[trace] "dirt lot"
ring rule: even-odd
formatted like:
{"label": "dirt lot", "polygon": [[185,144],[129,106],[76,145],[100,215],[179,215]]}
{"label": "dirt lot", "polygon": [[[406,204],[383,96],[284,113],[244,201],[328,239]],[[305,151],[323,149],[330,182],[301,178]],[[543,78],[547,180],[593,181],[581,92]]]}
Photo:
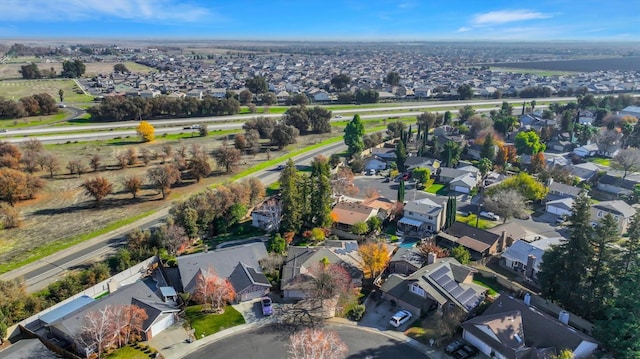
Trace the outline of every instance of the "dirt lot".
{"label": "dirt lot", "polygon": [[[141,191],[137,200],[133,200],[131,195],[123,191],[122,180],[125,176],[136,173],[146,180],[146,168],[141,164],[131,168],[117,169],[115,155],[132,147],[138,148],[138,154],[144,146],[157,153],[162,153],[161,144],[169,142],[176,151],[182,144],[188,148],[195,143],[205,146],[209,152],[222,144],[221,138],[196,138],[177,141],[166,141],[158,140],[151,144],[141,144],[132,139],[130,143],[126,140],[116,145],[81,144],[51,145],[45,149],[60,155],[61,169],[53,180],[48,179],[48,173],[36,173],[46,180],[46,188],[33,200],[22,202],[15,206],[22,212],[23,222],[21,228],[0,231],[0,264],[25,258],[28,252],[32,248],[100,229],[111,223],[166,205],[170,205],[172,201],[225,179],[216,169],[212,175],[198,183],[186,182],[173,189],[169,198],[163,201],[155,189],[145,188]],[[80,186],[86,178],[90,178],[95,175],[105,176],[114,184],[113,194],[107,196],[100,208],[95,208],[92,198],[86,195]],[[66,166],[69,160],[81,158],[88,168],[89,159],[96,152],[102,156],[104,165],[109,165],[107,169],[96,174],[87,172],[79,178],[69,175]],[[309,136],[285,151],[271,151],[270,158],[276,158],[291,150],[320,140],[322,136]],[[255,156],[244,156],[242,165],[237,171],[268,159],[264,152]],[[148,166],[150,167],[161,162],[159,157]]]}

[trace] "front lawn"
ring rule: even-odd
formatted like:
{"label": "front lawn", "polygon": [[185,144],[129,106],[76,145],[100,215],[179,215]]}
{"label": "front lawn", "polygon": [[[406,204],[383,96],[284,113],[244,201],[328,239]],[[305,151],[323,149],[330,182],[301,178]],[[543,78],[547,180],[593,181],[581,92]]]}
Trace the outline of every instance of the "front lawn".
{"label": "front lawn", "polygon": [[185,313],[187,319],[191,326],[195,331],[196,340],[206,336],[214,334],[222,330],[246,323],[243,317],[234,307],[230,306],[224,307],[224,313],[220,314],[202,312],[202,305],[194,305],[186,308]]}
{"label": "front lawn", "polygon": [[495,279],[487,277],[484,277],[480,275],[474,275],[473,283],[477,284],[488,289],[487,294],[490,296],[494,297],[498,295],[500,291],[505,289]]}
{"label": "front lawn", "polygon": [[426,192],[434,194],[437,194],[445,189],[445,185],[443,184],[433,184],[424,190],[426,191]]}
{"label": "front lawn", "polygon": [[[469,216],[464,216],[460,214],[456,214],[456,221],[459,222],[465,223],[471,226],[475,227],[477,218],[475,214],[469,214]],[[477,227],[481,229],[487,229],[495,227],[498,223],[491,221],[485,219],[479,218],[478,222],[477,220],[478,225]]]}
{"label": "front lawn", "polygon": [[589,158],[588,161],[600,165],[609,167],[610,165],[611,160],[610,158],[598,157],[591,157],[593,158]]}
{"label": "front lawn", "polygon": [[130,346],[126,346],[116,350],[109,354],[106,358],[109,359],[147,359],[150,357],[148,353],[143,352],[143,351]]}

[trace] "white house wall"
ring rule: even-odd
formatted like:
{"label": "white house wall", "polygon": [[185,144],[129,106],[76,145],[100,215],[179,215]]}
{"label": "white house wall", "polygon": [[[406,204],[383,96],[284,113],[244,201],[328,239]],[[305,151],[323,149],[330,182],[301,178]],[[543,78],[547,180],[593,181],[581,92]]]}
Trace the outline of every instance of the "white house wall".
{"label": "white house wall", "polygon": [[591,358],[593,353],[598,347],[598,345],[592,342],[586,341],[583,340],[577,348],[573,351],[574,357],[576,359],[582,359]]}

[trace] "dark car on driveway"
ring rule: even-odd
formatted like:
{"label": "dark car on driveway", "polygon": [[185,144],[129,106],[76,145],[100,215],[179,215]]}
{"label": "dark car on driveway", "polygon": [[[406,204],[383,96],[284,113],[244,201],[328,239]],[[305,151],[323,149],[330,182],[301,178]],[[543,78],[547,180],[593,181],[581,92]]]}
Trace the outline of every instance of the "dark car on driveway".
{"label": "dark car on driveway", "polygon": [[476,348],[469,345],[463,345],[462,347],[456,350],[452,353],[452,356],[457,359],[467,359],[472,357],[478,354],[478,350]]}
{"label": "dark car on driveway", "polygon": [[465,343],[458,339],[456,339],[451,342],[445,347],[445,352],[447,353],[451,353],[461,348],[464,344]]}

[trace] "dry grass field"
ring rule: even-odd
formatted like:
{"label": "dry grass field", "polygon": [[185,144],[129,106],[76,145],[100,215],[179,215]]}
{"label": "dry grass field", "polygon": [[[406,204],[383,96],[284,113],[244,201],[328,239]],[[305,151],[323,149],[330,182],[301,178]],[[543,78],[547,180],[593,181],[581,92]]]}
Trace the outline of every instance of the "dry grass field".
{"label": "dry grass field", "polygon": [[71,103],[81,103],[93,101],[93,96],[86,95],[79,89],[74,80],[66,79],[51,79],[47,80],[8,80],[0,81],[0,96],[13,100],[17,100],[23,97],[45,92],[51,95],[57,101],[59,101],[59,95],[58,93],[60,89],[64,90],[64,101]]}
{"label": "dry grass field", "polygon": [[[50,69],[52,66],[59,75],[62,70],[62,62],[53,62],[49,63],[43,62],[39,59],[25,58],[20,58],[18,59],[12,59],[12,61],[5,64],[0,64],[0,80],[11,79],[20,79],[21,77],[19,71],[21,66],[26,64],[32,61],[36,63],[40,69]],[[109,73],[113,71],[113,67],[117,62],[96,62],[92,63],[85,63],[86,69],[85,77],[91,77],[101,73]],[[147,73],[155,69],[133,62],[123,62],[131,72]]]}
{"label": "dry grass field", "polygon": [[[176,185],[168,199],[163,200],[156,190],[148,187],[143,188],[138,199],[133,200],[131,195],[123,190],[122,180],[126,175],[138,174],[146,181],[146,172],[149,167],[160,164],[162,160],[158,158],[146,167],[141,163],[121,170],[116,164],[115,155],[133,146],[139,152],[144,146],[156,153],[162,153],[161,145],[165,143],[171,143],[175,151],[183,145],[188,148],[193,144],[203,145],[210,152],[222,144],[222,138],[205,137],[196,137],[182,140],[157,140],[150,144],[143,144],[134,139],[123,139],[120,143],[106,142],[97,142],[56,145],[46,145],[45,149],[59,156],[61,168],[53,180],[44,172],[36,173],[46,181],[46,188],[33,200],[21,202],[16,205],[22,216],[22,227],[0,231],[0,264],[27,258],[31,249],[57,241],[66,240],[101,229],[112,223],[165,206],[170,206],[173,201],[217,183],[224,182],[230,175],[221,173],[215,166],[212,175],[197,184],[191,181]],[[106,198],[99,208],[96,208],[92,197],[87,196],[81,186],[84,180],[96,176],[104,176],[113,183],[113,193]],[[82,159],[88,168],[89,158],[95,153],[101,154],[105,168],[97,173],[88,172],[79,177],[69,175],[66,166],[70,159]],[[283,151],[272,151],[270,155],[272,159],[299,148],[319,141],[331,135],[308,136]],[[266,154],[262,153],[254,156],[244,156],[240,167],[235,172],[267,160]]]}

